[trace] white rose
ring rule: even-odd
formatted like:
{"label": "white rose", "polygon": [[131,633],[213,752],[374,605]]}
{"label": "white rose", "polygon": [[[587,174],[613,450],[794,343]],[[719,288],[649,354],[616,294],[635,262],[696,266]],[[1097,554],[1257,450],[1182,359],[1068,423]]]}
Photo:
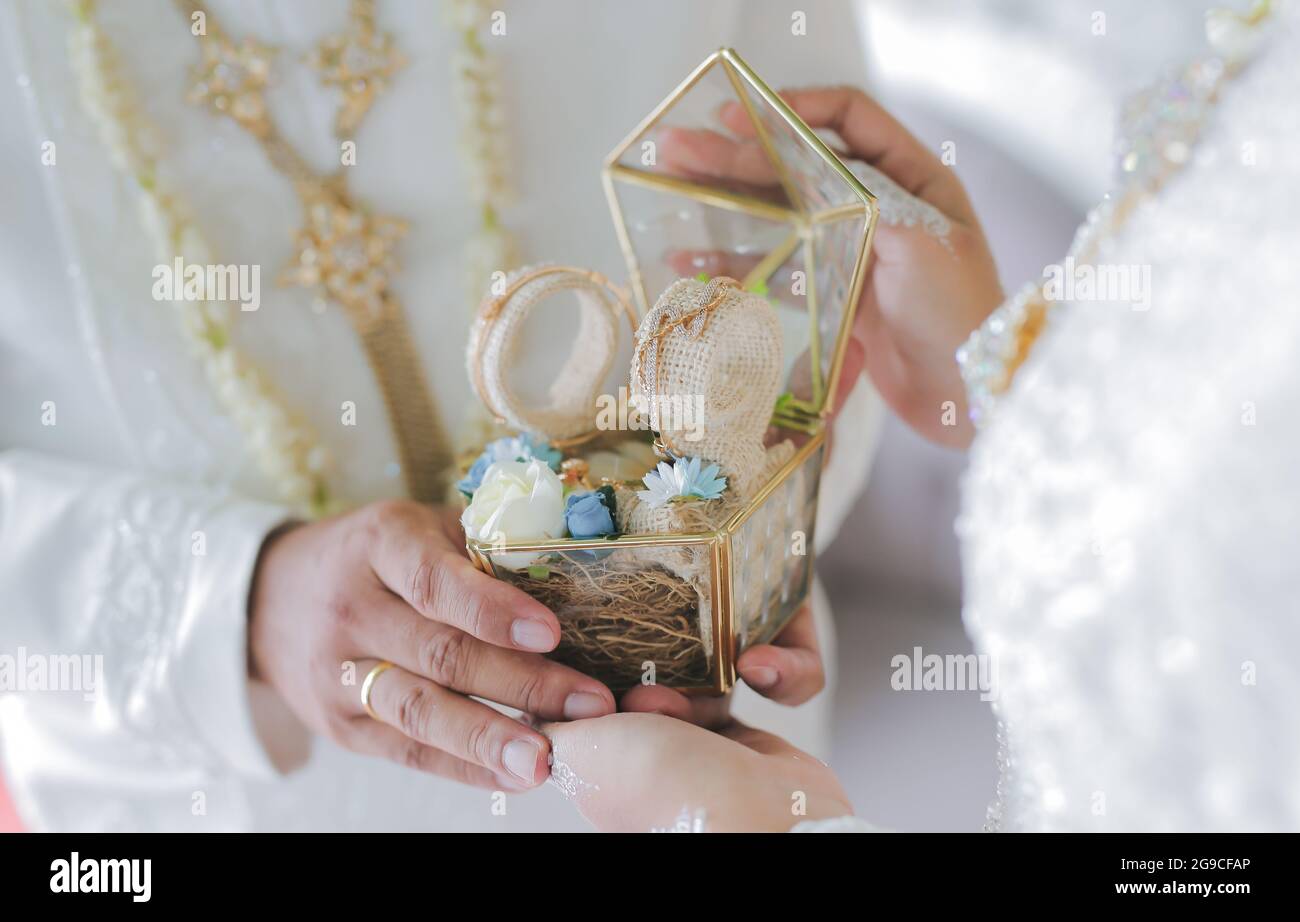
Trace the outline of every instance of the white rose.
{"label": "white rose", "polygon": [[[537,460],[525,461],[499,461],[489,467],[460,519],[467,536],[488,544],[498,545],[505,542],[535,540],[564,537],[566,529],[564,515],[563,483],[546,463]],[[492,554],[492,564],[519,571],[531,564],[539,556],[531,553]]]}

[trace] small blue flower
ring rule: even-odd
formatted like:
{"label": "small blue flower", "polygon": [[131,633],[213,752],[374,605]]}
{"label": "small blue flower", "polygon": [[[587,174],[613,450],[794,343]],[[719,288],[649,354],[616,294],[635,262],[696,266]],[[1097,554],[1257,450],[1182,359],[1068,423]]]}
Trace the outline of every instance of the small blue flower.
{"label": "small blue flower", "polygon": [[466,475],[457,484],[457,489],[467,497],[471,497],[481,484],[482,479],[488,468],[494,462],[486,450],[473,463]]}
{"label": "small blue flower", "polygon": [[489,444],[471,466],[465,477],[458,482],[457,489],[467,497],[471,497],[481,484],[483,476],[491,465],[499,461],[518,461],[541,460],[558,473],[563,456],[561,452],[551,447],[548,442],[529,433],[523,433],[517,436],[498,438]]}
{"label": "small blue flower", "polygon": [[529,433],[523,433],[513,438],[498,439],[493,445],[500,445],[506,443],[500,450],[505,453],[513,454],[513,460],[540,460],[547,464],[553,471],[559,472],[563,456],[562,452],[554,448],[544,439]]}
{"label": "small blue flower", "polygon": [[595,491],[570,493],[567,498],[564,514],[570,536],[576,539],[584,539],[616,534],[616,528],[613,515],[614,509],[614,499],[612,487],[605,486]]}
{"label": "small blue flower", "polygon": [[719,469],[718,464],[711,464],[702,470],[702,461],[698,458],[677,457],[672,463],[660,462],[655,470],[646,474],[643,481],[648,490],[638,491],[638,497],[653,508],[657,508],[677,499],[719,499],[727,485],[725,477],[718,477]]}

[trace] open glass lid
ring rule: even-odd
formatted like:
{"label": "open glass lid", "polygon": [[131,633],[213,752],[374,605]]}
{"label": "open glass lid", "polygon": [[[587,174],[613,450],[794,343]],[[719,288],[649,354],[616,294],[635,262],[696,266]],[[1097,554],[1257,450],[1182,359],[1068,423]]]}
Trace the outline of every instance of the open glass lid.
{"label": "open glass lid", "polygon": [[772,301],[784,334],[788,393],[780,400],[774,421],[798,427],[822,413],[835,386],[861,288],[877,212],[873,196],[816,134],[729,48],[713,53],[607,157],[603,181],[629,269],[632,291],[644,316],[664,289],[677,278],[729,276]]}

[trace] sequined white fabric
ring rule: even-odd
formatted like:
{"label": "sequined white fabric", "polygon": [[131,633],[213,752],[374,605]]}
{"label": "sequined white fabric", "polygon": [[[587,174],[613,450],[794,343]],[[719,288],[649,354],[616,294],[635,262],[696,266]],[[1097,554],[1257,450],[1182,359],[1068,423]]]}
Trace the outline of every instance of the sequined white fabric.
{"label": "sequined white fabric", "polygon": [[978,646],[998,659],[1000,710],[1007,737],[1003,800],[991,814],[1004,829],[1061,830],[1300,829],[1300,682],[1293,664],[1300,645],[1294,511],[1300,501],[1300,432],[1288,416],[1300,398],[1295,252],[1300,251],[1300,172],[1293,155],[1300,137],[1295,9],[1284,9],[1260,58],[1225,90],[1189,166],[1116,232],[1101,239],[1099,261],[1150,267],[1153,292],[1149,310],[1103,300],[1063,304],[972,449],[959,532],[963,540],[966,622]]}

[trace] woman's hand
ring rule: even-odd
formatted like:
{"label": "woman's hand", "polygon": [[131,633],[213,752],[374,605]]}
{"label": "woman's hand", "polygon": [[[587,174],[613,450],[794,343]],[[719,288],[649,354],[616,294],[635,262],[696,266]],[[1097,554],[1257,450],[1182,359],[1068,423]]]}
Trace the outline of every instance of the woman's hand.
{"label": "woman's hand", "polygon": [[[973,438],[965,392],[954,356],[957,348],[1003,299],[995,264],[966,193],[955,173],[864,92],[850,87],[786,91],[781,95],[810,127],[835,132],[845,149],[843,160],[861,160],[883,173],[906,193],[938,210],[950,226],[942,238],[917,225],[878,221],[870,263],[835,403],[841,405],[864,368],[886,403],[921,435],[939,443],[962,448]],[[719,113],[721,132],[668,128],[661,144],[661,169],[700,181],[721,180],[779,194],[777,179],[741,104],[729,103]],[[668,255],[678,272],[743,275],[747,267],[736,267],[728,255],[693,252]]]}
{"label": "woman's hand", "polygon": [[852,814],[852,807],[831,770],[823,763],[769,734],[733,723],[714,733],[680,720],[653,714],[620,714],[541,728],[551,740],[553,755],[552,780],[574,803],[581,814],[600,831],[648,831],[671,828],[679,821],[710,832],[786,831],[803,820],[827,819]]}
{"label": "woman's hand", "polygon": [[[475,785],[516,790],[534,787],[548,777],[549,741],[534,729],[468,697],[473,695],[550,720],[594,717],[615,711],[613,694],[597,681],[539,656],[557,645],[561,630],[553,613],[521,591],[477,571],[464,554],[457,524],[446,512],[408,501],[375,503],[350,514],[273,533],[262,549],[251,593],[250,654],[252,675],[269,682],[304,723],[347,748]],[[382,659],[396,664],[376,677],[369,700],[380,721],[365,714],[360,695],[362,679]]]}

